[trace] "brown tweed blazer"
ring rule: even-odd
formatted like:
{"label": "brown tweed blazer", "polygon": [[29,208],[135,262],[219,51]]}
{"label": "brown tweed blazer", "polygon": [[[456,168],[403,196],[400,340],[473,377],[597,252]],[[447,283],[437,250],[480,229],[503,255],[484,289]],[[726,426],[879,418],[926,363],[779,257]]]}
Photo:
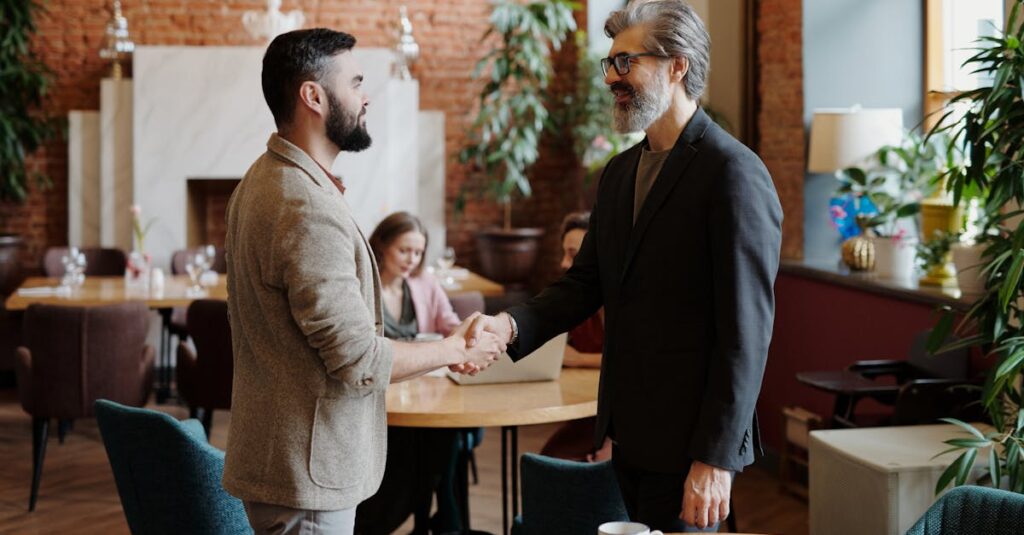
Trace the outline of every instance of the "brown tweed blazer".
{"label": "brown tweed blazer", "polygon": [[239,499],[309,510],[338,510],[353,507],[376,492],[383,475],[386,449],[386,420],[385,397],[391,371],[392,346],[382,335],[380,283],[375,260],[344,198],[319,165],[303,151],[274,133],[268,142],[268,150],[250,168],[229,201],[227,221],[228,304],[234,354],[232,413],[223,479],[224,488]]}

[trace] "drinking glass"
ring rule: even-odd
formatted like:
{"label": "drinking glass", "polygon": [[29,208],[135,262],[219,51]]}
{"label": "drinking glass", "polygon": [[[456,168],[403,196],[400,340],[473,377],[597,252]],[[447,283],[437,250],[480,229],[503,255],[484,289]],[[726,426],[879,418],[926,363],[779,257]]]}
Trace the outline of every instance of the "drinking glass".
{"label": "drinking glass", "polygon": [[205,292],[200,284],[200,278],[207,268],[207,261],[206,257],[202,252],[187,256],[185,267],[186,273],[188,274],[192,284],[188,291],[190,295],[201,295]]}

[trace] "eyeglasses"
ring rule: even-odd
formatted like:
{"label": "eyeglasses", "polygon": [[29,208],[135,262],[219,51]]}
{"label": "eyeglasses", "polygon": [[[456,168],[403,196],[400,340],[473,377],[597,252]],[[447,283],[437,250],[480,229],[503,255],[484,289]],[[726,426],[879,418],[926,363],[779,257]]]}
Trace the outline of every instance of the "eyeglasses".
{"label": "eyeglasses", "polygon": [[643,57],[647,56],[667,59],[670,56],[649,52],[630,54],[622,53],[612,57],[606,57],[601,59],[602,74],[607,75],[609,68],[613,66],[616,72],[619,76],[624,76],[630,72],[631,59],[639,57]]}

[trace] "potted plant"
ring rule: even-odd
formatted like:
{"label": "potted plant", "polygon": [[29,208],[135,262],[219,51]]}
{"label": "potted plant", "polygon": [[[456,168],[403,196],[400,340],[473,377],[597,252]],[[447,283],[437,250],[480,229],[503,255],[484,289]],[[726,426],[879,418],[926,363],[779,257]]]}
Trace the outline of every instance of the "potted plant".
{"label": "potted plant", "polygon": [[542,228],[513,228],[511,205],[516,196],[528,197],[532,192],[527,172],[539,155],[538,146],[541,136],[551,123],[546,93],[551,75],[550,48],[558,49],[564,40],[576,27],[573,12],[575,5],[564,0],[534,0],[524,4],[514,0],[500,0],[495,3],[484,40],[497,36],[498,42],[477,64],[474,77],[486,80],[479,95],[478,109],[459,157],[461,162],[470,166],[471,175],[485,181],[482,189],[502,205],[504,213],[503,227],[481,230],[476,236],[481,268],[485,275],[500,282],[517,283],[525,279],[534,269]]}
{"label": "potted plant", "polygon": [[949,440],[950,450],[961,452],[938,481],[936,492],[940,492],[951,483],[958,486],[969,482],[972,467],[980,457],[986,472],[977,483],[1006,488],[1015,492],[1024,492],[1024,399],[1020,388],[1024,369],[1024,329],[1020,320],[1024,309],[1021,283],[1024,270],[1024,227],[1018,223],[1024,199],[1024,129],[1020,128],[1019,117],[1024,116],[1024,48],[1024,29],[1018,23],[1022,1],[1013,4],[1004,35],[982,38],[979,50],[964,65],[992,81],[990,85],[962,93],[952,99],[953,109],[959,108],[964,117],[955,121],[953,110],[939,122],[939,131],[951,132],[969,158],[965,165],[947,174],[947,187],[957,205],[962,205],[972,191],[981,193],[982,228],[976,239],[982,250],[984,289],[959,322],[956,313],[947,309],[936,325],[930,343],[932,350],[941,350],[942,343],[953,330],[964,338],[954,346],[977,346],[992,363],[982,389],[982,401],[992,428],[981,428],[956,420],[945,420],[960,426],[967,432],[966,436]]}
{"label": "potted plant", "polygon": [[[875,164],[868,168],[852,167],[838,172],[839,185],[836,196],[844,201],[839,205],[844,214],[851,211],[841,205],[852,205],[858,229],[871,240],[874,249],[875,269],[879,276],[904,280],[912,278],[920,227],[916,217],[921,209],[921,201],[934,190],[934,182],[945,168],[945,152],[938,137],[926,138],[909,131],[900,146],[885,146],[878,150],[874,158]],[[833,219],[836,219],[837,204],[833,202]]]}
{"label": "potted plant", "polygon": [[[36,28],[32,17],[43,8],[33,0],[26,1],[18,0],[0,2],[0,40],[3,44],[0,48],[0,203],[23,202],[27,196],[30,180],[40,187],[49,187],[50,181],[43,173],[30,173],[25,164],[25,158],[61,131],[61,121],[38,112],[54,75],[29,46]],[[0,293],[7,295],[20,283],[18,252],[22,242],[21,236],[0,233]]]}

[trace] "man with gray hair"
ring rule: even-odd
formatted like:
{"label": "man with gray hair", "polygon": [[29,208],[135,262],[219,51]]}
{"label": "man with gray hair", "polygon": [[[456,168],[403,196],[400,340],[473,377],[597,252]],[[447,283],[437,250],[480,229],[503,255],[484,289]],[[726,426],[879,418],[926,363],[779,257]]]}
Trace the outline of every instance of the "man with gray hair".
{"label": "man with gray hair", "polygon": [[578,324],[604,306],[606,336],[601,375],[595,445],[608,436],[613,440],[613,462],[630,518],[665,531],[716,531],[717,523],[728,516],[733,474],[751,463],[760,442],[755,410],[771,337],[774,314],[774,282],[778,268],[781,240],[781,207],[769,173],[758,157],[713,122],[698,104],[709,69],[709,38],[701,20],[683,0],[635,1],[610,15],[604,30],[613,40],[609,56],[602,60],[606,83],[615,96],[614,122],[619,131],[646,131],[646,140],[610,160],[603,173],[588,232],[571,269],[538,296],[495,317],[480,316],[471,328],[469,338],[485,330],[497,334],[515,359],[528,354],[554,336]]}

